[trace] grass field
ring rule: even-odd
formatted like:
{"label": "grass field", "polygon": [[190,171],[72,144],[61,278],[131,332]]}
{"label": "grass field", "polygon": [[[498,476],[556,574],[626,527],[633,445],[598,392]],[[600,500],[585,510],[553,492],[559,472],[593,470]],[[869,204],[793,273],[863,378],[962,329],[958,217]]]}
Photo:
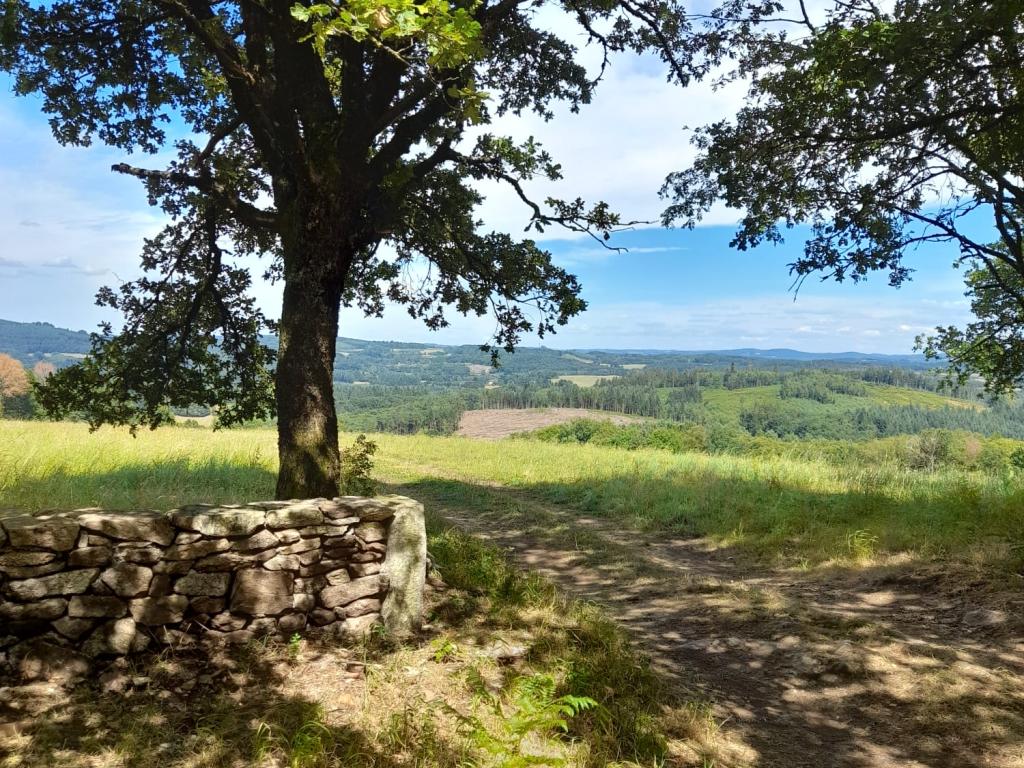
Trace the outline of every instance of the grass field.
{"label": "grass field", "polygon": [[[753,557],[808,565],[896,554],[1016,567],[1024,553],[1024,484],[1018,475],[993,475],[951,469],[935,472],[913,471],[883,464],[861,467],[807,460],[669,453],[522,441],[482,442],[467,439],[378,435],[378,478],[428,502],[439,495],[457,494],[485,505],[488,489],[498,484],[540,501],[629,526],[690,535],[708,535]],[[125,431],[106,429],[91,434],[79,424],[0,422],[0,508],[44,509],[92,506],[165,509],[189,502],[239,502],[272,496],[276,466],[276,434],[268,430],[218,432],[170,428],[132,438]]]}
{"label": "grass field", "polygon": [[[960,616],[932,627],[917,610],[937,611],[950,595],[913,595],[908,607],[867,603],[870,616],[850,613],[863,599],[893,599],[895,589],[837,592],[836,574],[881,574],[892,566],[907,576],[919,563],[970,586],[972,610],[986,593],[1017,595],[1024,561],[1024,481],[1018,475],[953,470],[913,471],[884,463],[861,467],[807,459],[677,454],[525,440],[487,442],[463,438],[377,436],[376,476],[387,488],[422,499],[428,509],[429,551],[451,589],[432,599],[431,636],[402,647],[339,648],[316,640],[245,648],[227,657],[163,656],[138,662],[130,680],[141,680],[130,699],[82,687],[67,696],[55,687],[0,688],[0,726],[10,701],[25,715],[25,732],[8,740],[0,727],[0,768],[150,766],[154,754],[168,767],[288,765],[290,768],[456,768],[471,765],[563,764],[569,768],[800,765],[790,760],[758,760],[757,744],[776,750],[819,722],[848,722],[846,749],[856,751],[858,763],[889,766],[908,763],[861,762],[865,749],[883,744],[882,723],[911,724],[891,737],[908,749],[952,749],[963,727],[974,757],[956,764],[1018,766],[1001,758],[1019,743],[1024,705],[1018,678],[1004,669],[1015,652],[997,644],[981,653],[975,633],[967,646]],[[124,429],[90,432],[81,424],[0,421],[0,515],[48,508],[166,509],[189,502],[241,502],[272,497],[276,469],[276,434],[269,429],[220,432],[171,426],[133,438]],[[512,533],[493,540],[521,556],[538,530],[547,549],[536,564],[520,564],[583,585],[606,584],[606,591],[640,601],[620,603],[616,618],[630,615],[653,591],[661,623],[642,611],[631,629],[639,648],[667,653],[670,665],[648,665],[603,610],[564,598],[546,580],[511,569],[502,549],[447,527],[437,512],[486,537],[499,528]],[[737,719],[758,669],[758,695],[773,696],[796,680],[820,698],[773,699],[759,710],[758,721]],[[535,719],[563,695],[590,697],[600,705],[573,718],[564,734],[550,720]],[[493,642],[522,643],[531,650],[515,669],[498,665],[485,654]],[[702,562],[742,576],[744,570],[774,573],[753,585],[699,573]],[[717,543],[712,561],[678,559],[697,535]],[[832,683],[812,670],[844,653],[857,662]],[[182,667],[203,670],[214,682],[184,694],[178,686]],[[830,754],[826,746],[798,742],[793,755]],[[366,676],[354,682],[337,676],[356,661]],[[744,670],[737,686],[729,683],[729,669]],[[788,710],[786,725],[765,708]],[[776,636],[768,662],[759,650]],[[530,754],[513,754],[510,745],[527,745]],[[525,737],[513,730],[525,722],[531,730]]]}

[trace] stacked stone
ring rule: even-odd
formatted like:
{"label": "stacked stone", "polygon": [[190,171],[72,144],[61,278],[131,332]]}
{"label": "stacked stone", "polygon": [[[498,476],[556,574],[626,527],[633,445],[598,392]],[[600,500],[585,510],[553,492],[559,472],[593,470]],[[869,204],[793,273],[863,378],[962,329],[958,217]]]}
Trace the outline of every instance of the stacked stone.
{"label": "stacked stone", "polygon": [[79,649],[88,656],[124,655],[157,643],[172,644],[189,641],[192,634],[232,642],[272,633],[290,635],[312,625],[340,635],[362,635],[378,622],[390,584],[386,566],[389,530],[396,514],[422,527],[422,506],[410,499],[394,496],[371,499],[356,497],[285,502],[258,502],[242,506],[188,506],[166,513],[118,514],[95,510],[0,519],[0,649],[10,648],[27,638],[40,638]]}

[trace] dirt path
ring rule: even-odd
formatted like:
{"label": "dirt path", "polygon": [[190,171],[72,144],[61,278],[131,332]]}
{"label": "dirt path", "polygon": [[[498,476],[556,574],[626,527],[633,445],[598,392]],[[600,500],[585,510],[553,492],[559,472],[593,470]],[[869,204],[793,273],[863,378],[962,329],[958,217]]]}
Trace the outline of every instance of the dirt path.
{"label": "dirt path", "polygon": [[574,517],[512,489],[481,485],[487,504],[463,508],[458,500],[426,487],[410,486],[407,492],[425,499],[444,519],[507,547],[521,566],[544,574],[572,594],[604,605],[631,633],[659,671],[683,697],[710,699],[719,728],[715,744],[691,764],[722,767],[965,768],[1024,766],[1024,599],[1018,590],[999,594],[937,570],[895,565],[826,573],[752,569],[702,539],[680,540],[620,530],[607,522]]}

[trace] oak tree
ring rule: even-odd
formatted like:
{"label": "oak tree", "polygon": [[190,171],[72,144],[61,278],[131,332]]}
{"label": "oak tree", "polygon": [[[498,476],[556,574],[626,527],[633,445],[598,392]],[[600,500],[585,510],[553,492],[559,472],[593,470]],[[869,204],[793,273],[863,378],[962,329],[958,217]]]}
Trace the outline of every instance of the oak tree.
{"label": "oak tree", "polygon": [[[98,302],[124,314],[123,328],[101,327],[87,361],[54,374],[40,389],[40,400],[52,413],[83,412],[91,424],[157,425],[169,406],[210,405],[223,425],[276,413],[279,435],[278,497],[333,495],[338,488],[339,456],[332,378],[340,306],[357,306],[372,316],[394,301],[435,329],[450,322],[444,308],[496,318],[495,346],[511,350],[525,332],[549,333],[585,308],[578,282],[532,240],[484,230],[475,213],[483,180],[509,184],[523,201],[530,230],[561,226],[605,240],[622,222],[603,202],[529,198],[530,179],[559,177],[559,165],[534,141],[517,142],[485,130],[494,116],[531,110],[548,118],[557,102],[575,110],[590,101],[603,71],[591,72],[579,62],[579,44],[596,44],[608,60],[616,51],[655,52],[672,82],[684,83],[707,68],[681,0],[339,0],[315,3],[292,0],[5,0],[0,67],[14,74],[17,93],[39,93],[57,141],[78,146],[96,141],[126,151],[175,156],[163,166],[118,163],[113,170],[138,178],[172,220],[142,248],[143,277],[98,294]],[[280,319],[272,323],[250,297],[252,255],[265,255],[264,278],[284,282]],[[267,326],[278,334],[276,351],[261,341]],[[544,27],[539,12],[554,9],[559,22]]]}
{"label": "oak tree", "polygon": [[946,356],[956,379],[980,372],[991,391],[1005,391],[1019,384],[1024,371],[1024,196],[1024,16],[1019,2],[962,0],[846,0],[828,3],[817,15],[805,2],[789,3],[793,11],[776,15],[774,23],[748,27],[727,42],[736,66],[724,77],[749,79],[747,101],[734,118],[701,128],[696,134],[699,156],[690,168],[670,175],[662,193],[672,201],[664,215],[665,223],[693,224],[719,199],[743,213],[733,244],[742,249],[783,239],[788,228],[808,224],[813,231],[802,256],[790,266],[799,280],[816,273],[827,279],[858,281],[881,269],[894,287],[912,277],[904,256],[920,243],[948,243],[956,263],[968,269],[968,291],[978,320],[962,330],[941,327],[933,338],[918,340],[930,357]]}

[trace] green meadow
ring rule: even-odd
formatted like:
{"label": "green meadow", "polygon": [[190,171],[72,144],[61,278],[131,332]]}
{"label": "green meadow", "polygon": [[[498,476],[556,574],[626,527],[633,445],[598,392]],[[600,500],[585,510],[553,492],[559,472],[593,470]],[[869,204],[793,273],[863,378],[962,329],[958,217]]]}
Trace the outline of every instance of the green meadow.
{"label": "green meadow", "polygon": [[[437,506],[456,500],[464,509],[489,505],[497,488],[521,498],[627,527],[709,537],[754,559],[806,565],[896,555],[1009,568],[1019,565],[1024,539],[1024,480],[1020,471],[986,472],[948,466],[932,471],[909,468],[897,461],[845,462],[809,457],[713,455],[644,449],[632,451],[586,444],[561,444],[527,440],[484,442],[455,437],[373,435],[379,447],[375,472],[381,482]],[[264,429],[219,431],[173,427],[130,435],[127,431],[105,428],[91,434],[82,424],[0,421],[0,508],[38,510],[88,507],[165,509],[189,502],[239,502],[272,497],[276,467],[276,433]]]}

